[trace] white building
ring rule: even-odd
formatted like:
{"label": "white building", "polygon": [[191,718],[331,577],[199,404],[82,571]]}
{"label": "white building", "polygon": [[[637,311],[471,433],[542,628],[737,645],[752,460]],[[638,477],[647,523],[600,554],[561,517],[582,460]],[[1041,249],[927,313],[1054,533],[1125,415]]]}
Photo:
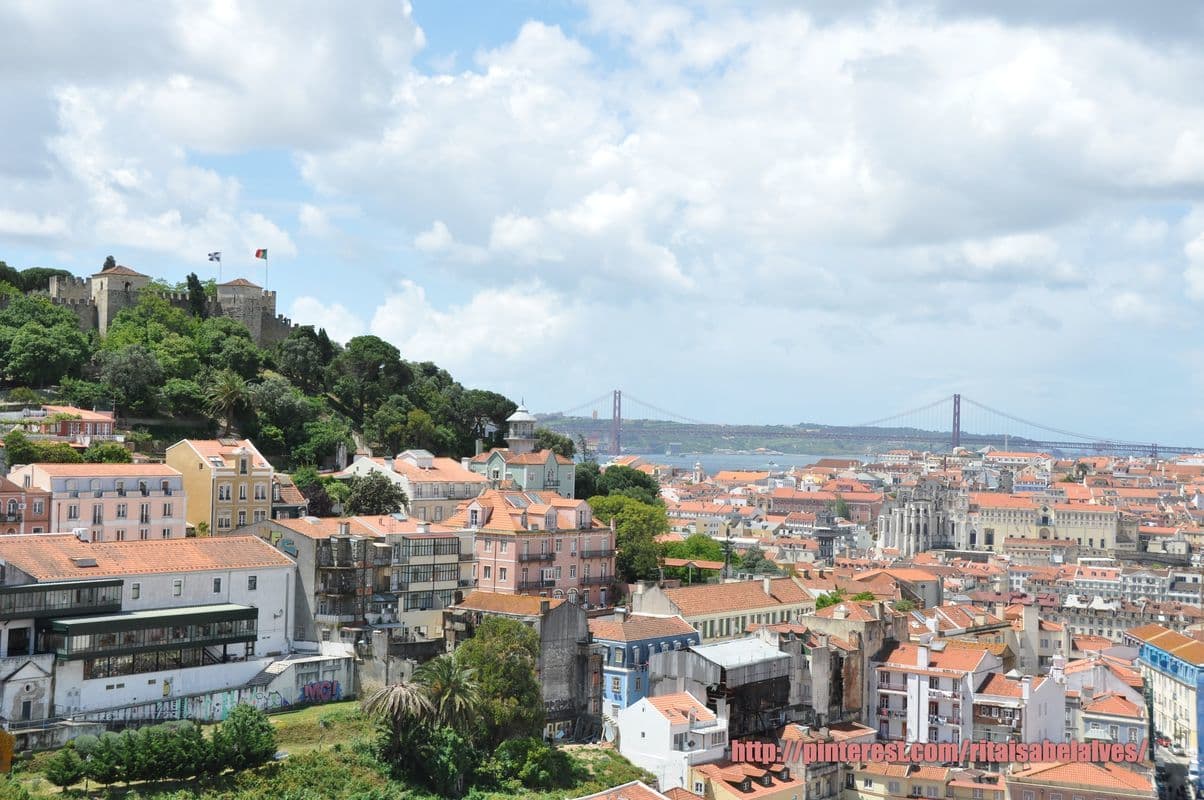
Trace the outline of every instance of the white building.
{"label": "white building", "polygon": [[166,539],[126,542],[89,542],[70,534],[0,537],[0,675],[0,713],[9,725],[63,717],[118,719],[135,718],[129,709],[164,702],[181,712],[160,711],[165,719],[183,717],[213,718],[189,705],[197,696],[243,686],[289,650],[295,566],[291,559],[256,537]]}
{"label": "white building", "polygon": [[987,676],[974,693],[973,724],[974,738],[979,740],[1028,742],[1049,741],[1064,741],[1066,710],[1065,687],[1050,676],[1022,676],[1016,673],[1005,675],[994,673]]}
{"label": "white building", "polygon": [[913,742],[956,742],[972,737],[974,692],[990,674],[999,670],[1002,665],[1001,658],[985,650],[947,646],[938,640],[928,644],[897,643],[877,666],[875,713],[880,739]]}
{"label": "white building", "polygon": [[405,451],[394,458],[357,457],[354,462],[339,474],[341,479],[378,473],[385,475],[405,492],[407,499],[407,515],[418,520],[439,522],[451,517],[460,503],[477,497],[489,483],[484,476],[468,469],[454,459],[435,456],[425,450],[416,449]]}
{"label": "white building", "polygon": [[688,786],[691,766],[722,760],[728,741],[727,719],[719,717],[690,693],[680,692],[641,700],[618,712],[618,741],[620,753],[638,767],[645,769],[657,777],[659,788],[663,790]]}

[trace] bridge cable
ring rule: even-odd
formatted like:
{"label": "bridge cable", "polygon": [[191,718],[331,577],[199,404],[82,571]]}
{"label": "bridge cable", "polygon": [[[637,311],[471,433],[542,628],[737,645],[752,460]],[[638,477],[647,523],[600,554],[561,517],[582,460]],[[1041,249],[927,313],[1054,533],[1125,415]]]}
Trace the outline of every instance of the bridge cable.
{"label": "bridge cable", "polygon": [[962,395],[963,402],[1008,420],[1032,427],[1038,430],[1084,440],[1093,443],[1104,443],[1137,446],[1148,446],[1148,443],[1121,440],[1108,437],[1101,437],[1078,433],[1034,422],[993,408]]}
{"label": "bridge cable", "polygon": [[951,401],[951,397],[945,397],[938,400],[919,407],[897,413],[891,415],[850,427],[876,427],[881,425],[881,423],[890,421],[924,412]]}

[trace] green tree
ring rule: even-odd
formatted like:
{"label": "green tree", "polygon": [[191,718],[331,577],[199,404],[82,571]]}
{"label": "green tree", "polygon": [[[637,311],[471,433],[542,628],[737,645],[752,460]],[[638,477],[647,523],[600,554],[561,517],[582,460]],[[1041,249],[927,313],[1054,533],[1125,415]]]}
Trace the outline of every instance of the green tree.
{"label": "green tree", "polygon": [[490,758],[482,767],[481,772],[488,782],[500,787],[516,782],[523,788],[538,790],[548,790],[570,787],[580,779],[580,770],[566,752],[537,738],[529,737],[503,741],[496,749]]}
{"label": "green tree", "polygon": [[6,463],[10,469],[19,464],[39,463],[40,448],[28,438],[26,434],[19,430],[12,430],[4,437]]}
{"label": "green tree", "polygon": [[200,385],[193,380],[180,378],[170,378],[164,382],[160,395],[161,406],[174,417],[191,417],[203,412],[206,405],[206,396]]}
{"label": "green tree", "polygon": [[434,718],[438,724],[447,726],[464,733],[471,733],[476,726],[481,702],[481,697],[474,670],[466,665],[452,653],[435,658],[422,664],[415,673],[414,679],[426,688],[431,700]]}
{"label": "green tree", "polygon": [[354,451],[354,442],[350,429],[342,418],[333,416],[305,423],[302,432],[303,441],[293,449],[292,455],[294,463],[313,465],[331,461],[334,457],[340,444],[345,445],[350,453]]}
{"label": "green tree", "polygon": [[323,388],[325,367],[329,360],[323,360],[323,354],[317,336],[312,326],[302,326],[293,330],[279,346],[276,357],[276,363],[281,373],[306,392],[313,393]]}
{"label": "green tree", "polygon": [[451,727],[439,726],[434,729],[420,748],[418,765],[425,783],[440,796],[456,798],[463,795],[469,775],[473,773],[479,761],[479,755],[468,739]]}
{"label": "green tree", "polygon": [[695,533],[689,536],[682,542],[670,543],[665,550],[665,555],[672,558],[678,558],[717,561],[724,561],[723,546],[717,541],[709,536]]}
{"label": "green tree", "polygon": [[615,494],[608,496],[596,496],[589,499],[595,518],[604,524],[610,524],[613,519],[616,530],[616,572],[625,582],[652,579],[659,577],[660,548],[655,539],[668,531],[668,521],[664,506],[646,503],[623,494]]}
{"label": "green tree", "polygon": [[598,487],[598,482],[600,475],[599,465],[594,461],[587,461],[576,465],[575,474],[574,497],[584,499],[593,497],[599,494]]}
{"label": "green tree", "polygon": [[196,273],[189,273],[186,279],[188,298],[189,313],[196,318],[205,319],[208,315],[207,298],[205,288]]}
{"label": "green tree", "polygon": [[901,599],[893,603],[893,609],[898,612],[903,613],[908,613],[916,609],[916,605],[913,601],[906,599]]}
{"label": "green tree", "polygon": [[816,602],[816,609],[819,610],[832,606],[837,605],[845,599],[845,593],[843,589],[836,589],[831,592],[823,594],[817,597]]}
{"label": "green tree", "polygon": [[214,368],[221,370],[228,370],[237,374],[245,380],[253,379],[259,371],[262,357],[259,348],[248,338],[232,338],[224,342],[220,349],[209,361]]}
{"label": "green tree", "polygon": [[223,432],[228,436],[238,413],[246,408],[250,397],[245,380],[238,374],[229,370],[223,370],[215,375],[208,388],[206,396],[206,407],[210,414],[223,422]]}
{"label": "green tree", "polygon": [[838,493],[831,509],[833,511],[834,515],[847,520],[850,519],[850,510],[847,502]]}
{"label": "green tree", "polygon": [[256,767],[269,761],[274,757],[277,749],[276,732],[266,714],[250,705],[238,704],[213,734],[215,754],[220,754],[221,761],[236,771]]}
{"label": "green tree", "polygon": [[106,387],[102,383],[65,377],[60,384],[60,391],[62,396],[68,404],[79,408],[92,409],[102,406],[109,401],[110,395]]}
{"label": "green tree", "polygon": [[765,557],[763,552],[758,546],[754,545],[744,552],[739,561],[739,566],[742,571],[752,573],[759,576],[780,575],[782,571],[776,564]]}
{"label": "green tree", "polygon": [[598,494],[604,495],[623,494],[649,504],[657,502],[660,489],[659,484],[652,476],[630,467],[619,465],[612,465],[602,471],[597,483]]}
{"label": "green tree", "polygon": [[130,451],[120,443],[114,442],[95,442],[86,449],[83,455],[83,461],[91,463],[129,463],[133,460]]}
{"label": "green tree", "polygon": [[113,255],[108,255],[103,262],[102,271],[116,268],[117,263]]}
{"label": "green tree", "polygon": [[100,380],[117,408],[129,411],[152,410],[163,379],[162,369],[155,355],[141,345],[133,344],[116,351],[101,351],[98,355]]}
{"label": "green tree", "polygon": [[372,444],[381,446],[389,455],[395,455],[401,452],[408,436],[407,424],[410,412],[414,410],[413,404],[408,398],[401,395],[392,395],[375,410],[365,422],[365,434]]}
{"label": "green tree", "polygon": [[575,446],[571,437],[541,427],[535,429],[535,445],[538,450],[550,450],[567,459],[573,459],[575,455]]}
{"label": "green tree", "polygon": [[402,488],[381,472],[372,472],[367,475],[353,477],[350,482],[349,491],[343,512],[345,516],[366,515],[383,515],[395,513],[403,510],[408,500]]}
{"label": "green tree", "polygon": [[114,734],[107,733],[100,736],[85,763],[85,777],[103,785],[108,786],[122,779],[124,769],[122,755],[118,745],[119,737]]}
{"label": "green tree", "polygon": [[335,357],[330,365],[331,383],[335,395],[357,425],[362,425],[367,407],[376,405],[392,394],[401,392],[409,383],[412,377],[409,368],[401,359],[398,349],[377,336],[358,336],[349,341],[345,350]]}
{"label": "green tree", "polygon": [[54,754],[44,768],[43,773],[49,782],[61,789],[65,789],[83,779],[85,770],[83,761],[72,745],[69,743]]}
{"label": "green tree", "polygon": [[541,689],[536,670],[540,649],[539,635],[517,620],[501,617],[488,617],[477,627],[473,636],[457,648],[456,658],[473,671],[478,687],[481,703],[482,740],[491,748],[507,739],[541,735],[544,723],[544,708]]}
{"label": "green tree", "polygon": [[31,321],[19,328],[11,338],[8,347],[6,371],[13,380],[42,387],[80,369],[87,357],[87,340],[74,324],[57,324],[48,328]]}

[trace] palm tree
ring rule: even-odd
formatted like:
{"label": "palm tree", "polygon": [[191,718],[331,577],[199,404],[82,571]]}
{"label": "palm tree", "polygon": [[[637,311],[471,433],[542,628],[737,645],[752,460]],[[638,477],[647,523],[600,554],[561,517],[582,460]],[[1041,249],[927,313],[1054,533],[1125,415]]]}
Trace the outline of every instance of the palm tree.
{"label": "palm tree", "polygon": [[230,370],[223,370],[216,375],[209,387],[206,397],[208,412],[224,420],[224,435],[230,434],[233,417],[241,409],[245,407],[249,399],[249,395],[246,382],[242,377]]}
{"label": "palm tree", "polygon": [[433,706],[426,687],[410,681],[403,682],[382,687],[371,694],[362,701],[362,709],[366,714],[383,719],[396,731],[405,723],[429,720],[433,713]]}
{"label": "palm tree", "polygon": [[475,724],[481,704],[481,695],[474,669],[466,666],[453,655],[444,655],[423,664],[415,673],[414,679],[426,688],[433,710],[434,717],[437,722],[462,732],[469,730]]}

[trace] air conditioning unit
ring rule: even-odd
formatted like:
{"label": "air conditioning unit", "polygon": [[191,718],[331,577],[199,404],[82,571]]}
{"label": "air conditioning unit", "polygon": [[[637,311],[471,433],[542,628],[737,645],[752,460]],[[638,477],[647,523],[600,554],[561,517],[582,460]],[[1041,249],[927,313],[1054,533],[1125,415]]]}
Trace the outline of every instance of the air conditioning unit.
{"label": "air conditioning unit", "polygon": [[26,504],[21,502],[18,506],[19,511],[20,510],[25,510],[26,508]]}
{"label": "air conditioning unit", "polygon": [[692,739],[687,741],[687,746],[693,749],[696,745],[696,741]]}

